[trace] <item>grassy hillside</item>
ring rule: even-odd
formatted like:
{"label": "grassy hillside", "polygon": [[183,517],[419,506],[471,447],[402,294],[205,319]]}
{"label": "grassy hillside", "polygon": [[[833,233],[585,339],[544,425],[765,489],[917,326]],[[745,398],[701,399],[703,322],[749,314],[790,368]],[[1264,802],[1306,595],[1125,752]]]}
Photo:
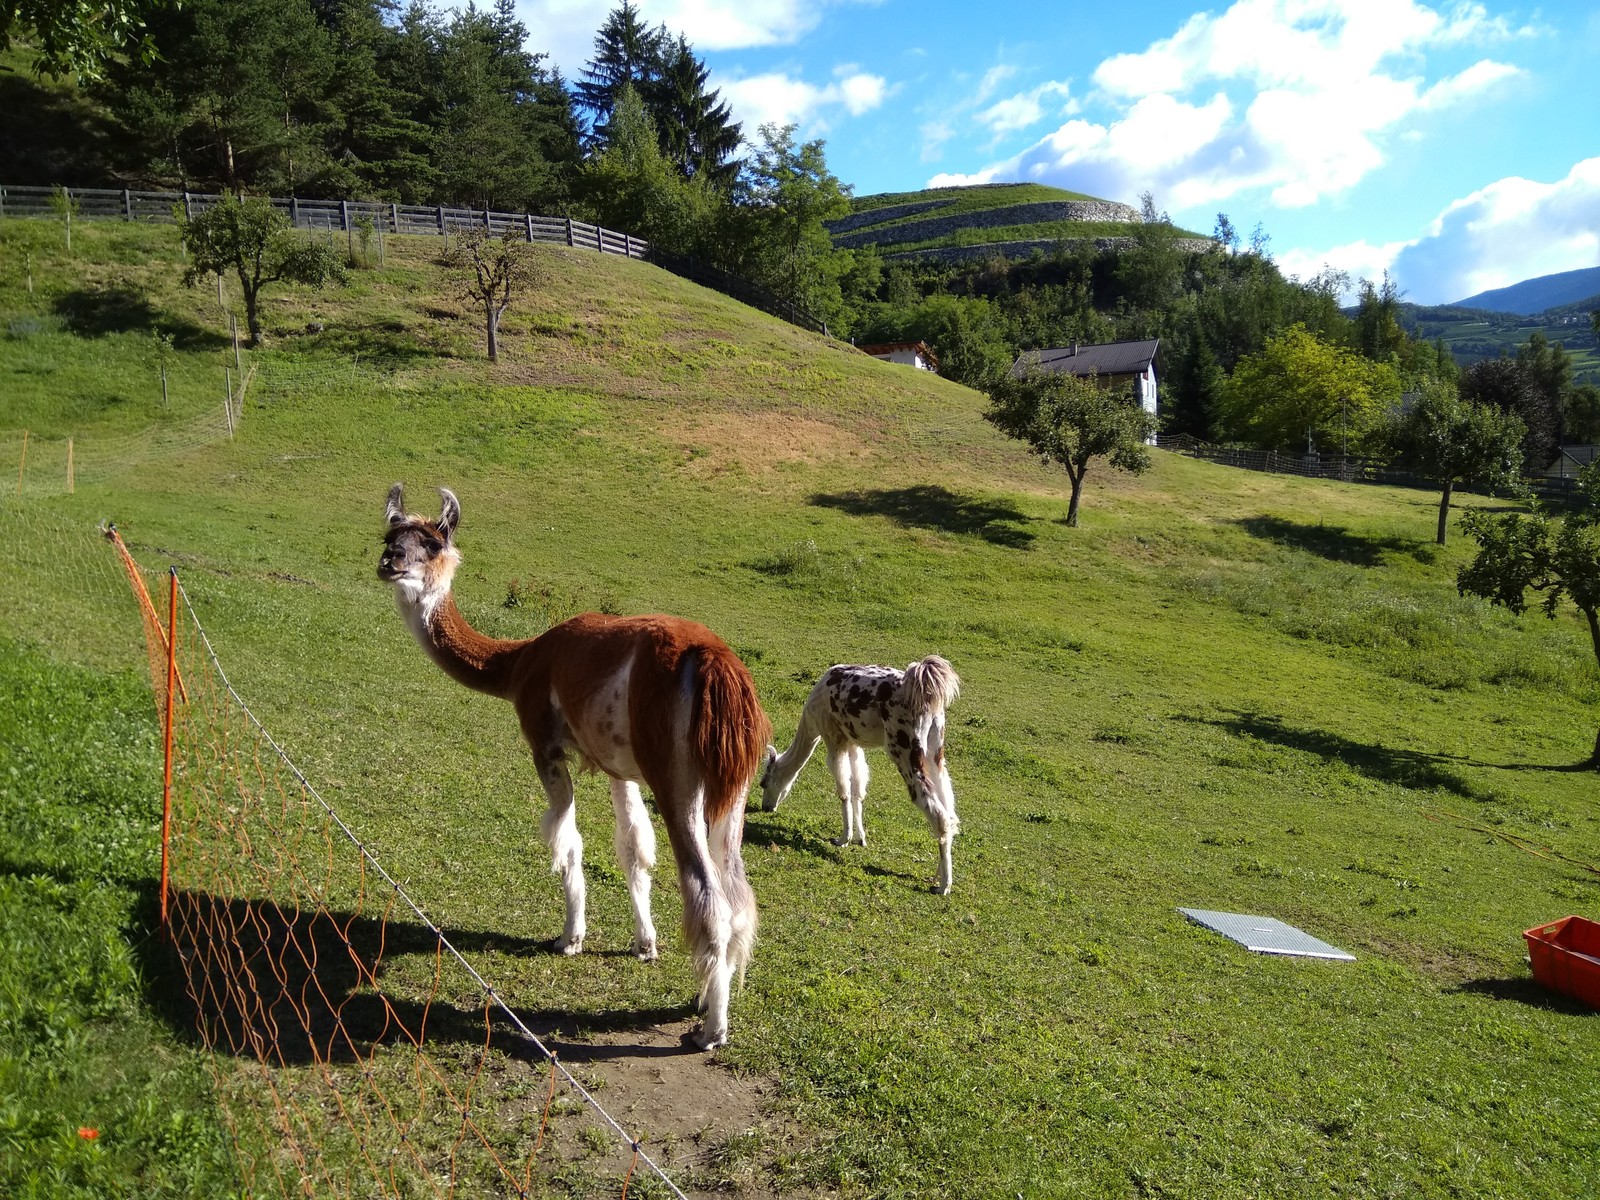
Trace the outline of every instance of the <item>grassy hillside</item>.
{"label": "grassy hillside", "polygon": [[[886,253],[911,253],[949,247],[965,247],[1023,241],[1084,240],[1131,235],[1130,223],[1138,220],[1137,209],[1082,194],[1039,184],[994,184],[874,195],[854,198],[852,215],[830,224],[838,246],[877,245]],[[1078,201],[1092,207],[1092,212],[1060,218],[1040,206],[1057,205]],[[1180,230],[1187,237],[1200,236]]]}
{"label": "grassy hillside", "polygon": [[[477,324],[441,283],[431,242],[390,242],[389,264],[339,293],[277,292],[238,435],[183,436],[218,408],[225,352],[214,290],[180,290],[171,231],[81,225],[68,258],[53,225],[1,222],[0,461],[17,464],[21,432],[75,437],[83,483],[68,496],[42,466],[0,510],[12,567],[0,589],[14,631],[4,653],[40,671],[115,683],[140,662],[128,613],[100,576],[92,524],[110,516],[152,567],[176,561],[236,687],[446,927],[486,931],[480,964],[508,999],[583,1031],[661,1021],[687,1028],[692,987],[664,837],[655,900],[664,956],[649,967],[627,957],[628,916],[600,783],[581,782],[579,821],[590,849],[590,953],[573,960],[518,948],[560,932],[560,889],[537,842],[536,784],[508,707],[454,686],[422,656],[373,575],[385,491],[403,478],[417,506],[442,482],[462,497],[458,598],[469,619],[497,635],[530,634],[579,607],[686,613],[710,624],[743,654],[785,741],[812,680],[832,661],[904,662],[938,650],[962,673],[948,749],[963,824],[951,897],[929,894],[936,845],[880,754],[868,803],[869,847],[834,848],[840,812],[824,767],[813,761],[779,813],[748,815],[745,856],[763,915],[757,955],[715,1066],[760,1080],[772,1107],[755,1130],[710,1130],[721,1165],[696,1185],[868,1195],[1577,1196],[1600,1191],[1600,1051],[1591,1014],[1531,983],[1519,932],[1572,911],[1600,917],[1600,823],[1593,774],[1570,769],[1593,745],[1600,681],[1585,633],[1573,619],[1516,618],[1454,594],[1464,545],[1431,546],[1433,495],[1244,473],[1163,454],[1145,478],[1091,474],[1081,529],[1067,529],[1065,482],[985,426],[979,395],[801,332],[637,262],[551,249],[540,296],[508,313],[499,367],[477,360]],[[1351,964],[1256,957],[1185,922],[1177,905],[1275,915],[1355,953]],[[151,328],[175,333],[178,385],[164,408],[151,382]],[[49,866],[6,822],[5,858],[14,878]],[[431,953],[391,961],[389,986],[425,990]],[[61,772],[92,772],[89,752],[66,747]],[[17,264],[26,249],[41,281],[30,298]],[[61,822],[56,841],[90,836]]]}

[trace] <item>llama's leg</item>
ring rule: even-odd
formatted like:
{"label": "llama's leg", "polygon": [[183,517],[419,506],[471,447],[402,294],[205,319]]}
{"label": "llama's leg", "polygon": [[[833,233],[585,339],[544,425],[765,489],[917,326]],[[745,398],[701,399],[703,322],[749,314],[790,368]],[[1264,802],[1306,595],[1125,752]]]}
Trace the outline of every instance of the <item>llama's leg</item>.
{"label": "llama's leg", "polygon": [[837,794],[841,804],[842,816],[842,831],[839,837],[831,840],[835,846],[848,846],[853,840],[854,834],[853,789],[852,785],[853,763],[853,747],[848,743],[829,740],[826,746],[827,765],[835,781]]}
{"label": "llama's leg", "polygon": [[573,783],[564,760],[560,755],[535,756],[541,781],[547,794],[549,803],[541,822],[541,833],[552,853],[552,871],[561,877],[566,903],[565,927],[555,946],[567,955],[580,954],[586,932],[586,893],[582,867],[583,843],[576,824]]}
{"label": "llama's leg", "polygon": [[864,801],[870,775],[864,748],[858,745],[852,748],[851,759],[851,802],[854,812],[855,829],[860,845],[865,848],[867,839],[864,820]]}
{"label": "llama's leg", "polygon": [[657,959],[657,939],[651,916],[650,902],[651,874],[655,866],[655,833],[637,785],[628,781],[612,779],[610,787],[615,816],[614,842],[620,868],[628,884],[633,911],[634,929],[634,952],[643,962]]}

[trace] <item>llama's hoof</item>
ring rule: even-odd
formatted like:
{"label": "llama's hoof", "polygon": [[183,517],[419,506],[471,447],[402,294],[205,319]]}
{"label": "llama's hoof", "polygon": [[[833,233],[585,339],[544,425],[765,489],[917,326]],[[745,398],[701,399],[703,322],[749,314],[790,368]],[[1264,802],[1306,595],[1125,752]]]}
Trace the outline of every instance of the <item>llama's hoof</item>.
{"label": "llama's hoof", "polygon": [[658,957],[658,949],[655,941],[651,940],[647,942],[635,941],[634,953],[641,962],[655,962]]}
{"label": "llama's hoof", "polygon": [[935,880],[932,884],[932,890],[936,895],[945,896],[951,894],[953,883]]}
{"label": "llama's hoof", "polygon": [[830,839],[830,844],[842,848],[848,846],[852,840],[847,836],[843,836]]}
{"label": "llama's hoof", "polygon": [[583,948],[583,936],[579,935],[571,937],[564,935],[555,940],[554,944],[557,951],[566,956],[574,956],[580,954]]}
{"label": "llama's hoof", "polygon": [[726,1029],[715,1031],[708,1026],[703,1026],[693,1034],[693,1040],[702,1050],[709,1051],[728,1043],[728,1037]]}

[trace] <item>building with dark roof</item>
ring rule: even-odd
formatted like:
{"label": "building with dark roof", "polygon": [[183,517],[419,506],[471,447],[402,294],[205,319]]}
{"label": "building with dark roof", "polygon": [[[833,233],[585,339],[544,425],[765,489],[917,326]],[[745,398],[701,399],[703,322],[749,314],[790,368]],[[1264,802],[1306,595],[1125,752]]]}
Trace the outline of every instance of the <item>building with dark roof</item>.
{"label": "building with dark roof", "polygon": [[1157,412],[1157,384],[1155,361],[1159,347],[1159,339],[1089,345],[1072,344],[1068,347],[1027,351],[1017,357],[1011,373],[1018,377],[1037,371],[1096,377],[1099,382],[1112,388],[1127,387],[1130,398],[1153,417]]}

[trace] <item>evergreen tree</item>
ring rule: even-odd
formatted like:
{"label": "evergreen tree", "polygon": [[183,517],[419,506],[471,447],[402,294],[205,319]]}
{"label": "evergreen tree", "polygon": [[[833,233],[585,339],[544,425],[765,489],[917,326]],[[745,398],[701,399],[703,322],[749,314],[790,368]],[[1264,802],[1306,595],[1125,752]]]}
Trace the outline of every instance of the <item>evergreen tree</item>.
{"label": "evergreen tree", "polygon": [[543,68],[543,55],[530,54],[524,47],[526,29],[515,17],[513,0],[499,0],[492,14],[470,6],[455,16],[444,36],[441,72],[443,109],[439,121],[434,157],[444,200],[485,208],[532,209],[551,196],[566,196],[566,169],[576,155],[576,145],[562,145],[571,122],[565,89]]}
{"label": "evergreen tree", "polygon": [[659,77],[647,85],[643,97],[656,123],[663,150],[686,178],[702,177],[708,184],[726,192],[731,190],[740,166],[733,157],[742,140],[740,124],[731,120],[731,110],[715,90],[707,91],[708,68],[693,52],[688,42],[682,36],[665,48]]}
{"label": "evergreen tree", "polygon": [[611,119],[609,143],[584,166],[582,189],[595,220],[604,225],[647,238],[654,247],[684,255],[700,252],[716,222],[715,210],[721,199],[700,177],[685,179],[662,151],[655,125],[637,92],[625,84],[619,91]]}
{"label": "evergreen tree", "polygon": [[649,93],[662,72],[667,36],[664,25],[651,30],[643,21],[631,0],[625,0],[612,10],[596,36],[594,55],[584,69],[582,78],[575,86],[577,102],[590,112],[591,144],[603,146],[609,137],[607,129],[621,89],[629,85],[642,95]]}
{"label": "evergreen tree", "polygon": [[1163,407],[1163,427],[1166,432],[1188,435],[1207,440],[1220,413],[1226,377],[1218,363],[1206,331],[1197,318],[1191,317],[1187,330],[1187,342],[1174,370],[1163,385],[1163,393],[1171,399]]}

